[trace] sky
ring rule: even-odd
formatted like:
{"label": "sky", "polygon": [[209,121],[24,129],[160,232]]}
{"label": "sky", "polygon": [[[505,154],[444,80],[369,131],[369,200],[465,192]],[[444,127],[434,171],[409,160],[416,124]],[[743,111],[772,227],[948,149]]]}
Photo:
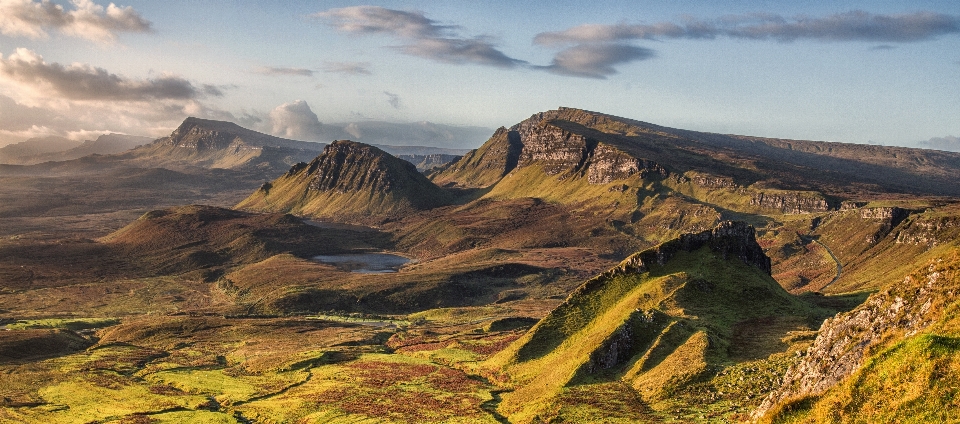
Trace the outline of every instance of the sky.
{"label": "sky", "polygon": [[[330,124],[372,121],[419,122],[492,128],[512,125],[533,114],[563,106],[581,108],[677,128],[770,137],[960,150],[960,2],[955,0],[879,1],[554,1],[547,5],[530,2],[387,1],[362,3],[335,1],[200,1],[0,0],[0,146],[47,134],[87,140],[107,131],[157,137],[169,134],[187,116],[226,120],[263,132],[311,141],[325,141],[318,129]],[[475,148],[480,141],[470,140],[460,147]]]}

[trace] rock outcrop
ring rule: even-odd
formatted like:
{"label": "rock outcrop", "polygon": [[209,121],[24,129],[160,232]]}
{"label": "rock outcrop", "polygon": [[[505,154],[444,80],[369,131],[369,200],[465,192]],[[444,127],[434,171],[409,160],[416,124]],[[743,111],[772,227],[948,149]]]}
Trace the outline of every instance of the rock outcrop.
{"label": "rock outcrop", "polygon": [[655,247],[633,255],[624,260],[619,266],[609,271],[610,276],[620,273],[631,273],[647,271],[652,264],[663,265],[681,251],[690,252],[706,246],[725,259],[730,258],[737,258],[747,264],[755,267],[770,275],[771,271],[771,262],[756,241],[754,228],[745,223],[736,221],[727,221],[719,224],[716,228],[698,233],[684,234],[678,238],[661,244]]}
{"label": "rock outcrop", "polygon": [[[779,389],[770,394],[753,413],[754,417],[761,417],[779,404],[822,394],[861,368],[875,346],[914,335],[937,321],[944,311],[944,303],[953,301],[958,293],[956,264],[938,259],[888,289],[870,296],[865,303],[853,310],[825,320],[813,345],[806,350],[801,361],[789,368],[784,377]],[[946,271],[951,267],[953,272]]]}
{"label": "rock outcrop", "polygon": [[300,163],[293,166],[281,177],[264,186],[237,206],[244,209],[275,212],[287,212],[317,217],[349,220],[360,217],[376,217],[383,218],[396,217],[409,212],[427,209],[446,204],[450,199],[444,191],[425,178],[411,163],[397,158],[375,147],[341,139],[328,145],[321,154],[308,163]]}
{"label": "rock outcrop", "polygon": [[786,214],[799,214],[821,212],[832,210],[827,201],[821,197],[806,195],[800,193],[790,194],[769,194],[761,192],[751,198],[750,205],[768,209],[778,210]]}

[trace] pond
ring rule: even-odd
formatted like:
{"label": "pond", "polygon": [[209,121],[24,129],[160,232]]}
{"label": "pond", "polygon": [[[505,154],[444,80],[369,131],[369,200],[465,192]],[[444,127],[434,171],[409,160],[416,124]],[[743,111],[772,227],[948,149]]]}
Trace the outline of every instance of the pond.
{"label": "pond", "polygon": [[411,259],[397,255],[385,253],[358,253],[356,254],[322,255],[313,257],[313,260],[323,263],[333,265],[342,270],[357,273],[387,273],[396,272],[404,265],[412,261]]}

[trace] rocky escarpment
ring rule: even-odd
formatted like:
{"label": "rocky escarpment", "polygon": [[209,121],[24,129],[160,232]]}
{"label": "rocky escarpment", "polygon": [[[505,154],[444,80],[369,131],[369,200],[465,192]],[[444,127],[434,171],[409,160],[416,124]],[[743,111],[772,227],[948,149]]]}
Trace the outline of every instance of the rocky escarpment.
{"label": "rocky escarpment", "polygon": [[865,208],[860,210],[860,215],[862,219],[876,220],[882,222],[881,226],[873,235],[869,236],[866,241],[870,243],[876,243],[888,235],[892,230],[909,217],[911,211],[897,207],[882,207],[878,208]]}
{"label": "rocky escarpment", "polygon": [[396,157],[414,164],[417,169],[422,172],[435,168],[444,166],[450,163],[458,160],[463,157],[459,155],[445,154],[436,153],[438,154],[402,154],[396,155]]}
{"label": "rocky escarpment", "polygon": [[799,193],[781,194],[771,194],[762,192],[753,196],[750,201],[750,205],[768,209],[777,210],[787,214],[797,214],[821,212],[825,212],[831,210],[829,203],[822,197]]}
{"label": "rocky escarpment", "polygon": [[896,243],[910,244],[915,245],[924,245],[930,248],[947,243],[960,237],[960,217],[953,215],[938,216],[934,214],[920,214],[908,219],[898,231],[896,235]]}
{"label": "rocky escarpment", "polygon": [[683,234],[678,238],[661,244],[653,248],[634,254],[626,259],[617,267],[607,272],[612,276],[618,273],[631,273],[647,271],[652,264],[663,265],[679,252],[691,252],[706,246],[723,258],[736,258],[769,274],[771,273],[771,259],[765,255],[761,247],[757,244],[753,227],[745,223],[737,221],[724,221],[713,229],[694,234]]}
{"label": "rocky escarpment", "polygon": [[248,149],[256,149],[266,147],[272,147],[318,151],[322,148],[322,144],[290,140],[272,136],[247,129],[230,122],[210,120],[188,117],[169,136],[156,140],[156,144],[201,150]]}
{"label": "rocky escarpment", "polygon": [[519,135],[522,146],[517,167],[521,168],[527,166],[538,165],[549,175],[585,174],[590,184],[602,184],[625,179],[637,174],[645,177],[650,174],[667,175],[666,170],[656,162],[635,157],[613,146],[607,145],[589,137],[566,130],[543,118],[542,113],[518,124],[514,129]]}
{"label": "rocky escarpment", "polygon": [[938,320],[944,311],[944,303],[953,302],[959,288],[955,254],[952,260],[938,259],[884,291],[873,295],[862,305],[852,311],[840,314],[824,322],[812,346],[807,349],[801,361],[788,369],[779,388],[768,396],[754,413],[754,417],[762,416],[779,404],[822,394],[861,368],[875,346],[911,336],[927,328]]}

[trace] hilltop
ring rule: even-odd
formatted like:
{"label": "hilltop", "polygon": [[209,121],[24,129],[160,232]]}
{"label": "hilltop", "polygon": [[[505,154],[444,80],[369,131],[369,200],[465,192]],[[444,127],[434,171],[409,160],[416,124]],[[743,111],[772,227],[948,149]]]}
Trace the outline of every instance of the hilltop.
{"label": "hilltop", "polygon": [[[515,422],[536,422],[555,418],[577,420],[574,416],[564,417],[562,395],[574,387],[581,392],[612,383],[628,385],[648,404],[665,399],[695,382],[707,380],[730,363],[765,357],[764,346],[774,344],[790,330],[807,329],[828,314],[788,294],[769,276],[770,263],[755,240],[753,229],[744,223],[724,222],[714,229],[696,234],[687,234],[631,256],[616,267],[585,282],[525,335],[491,359],[488,365],[509,376],[515,391],[504,395],[500,410]],[[744,333],[756,331],[759,326],[776,328],[767,340],[744,338]]]}
{"label": "hilltop", "polygon": [[300,163],[291,167],[287,173],[273,181],[265,184],[251,196],[238,204],[237,208],[260,211],[284,212],[340,220],[381,220],[443,205],[450,202],[450,196],[419,173],[414,165],[391,155],[375,147],[344,140],[329,144],[321,154],[308,163]]}

